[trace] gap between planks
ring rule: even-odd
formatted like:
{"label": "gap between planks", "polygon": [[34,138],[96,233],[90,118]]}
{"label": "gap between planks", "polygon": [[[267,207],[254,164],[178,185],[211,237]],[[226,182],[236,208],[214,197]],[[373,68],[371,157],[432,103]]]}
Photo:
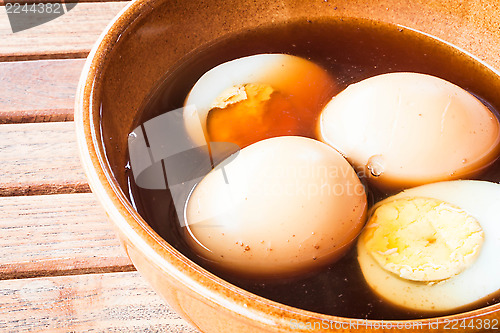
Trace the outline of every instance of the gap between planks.
{"label": "gap between planks", "polygon": [[175,313],[152,289],[137,272],[93,274],[71,276],[8,280],[0,281],[0,332],[76,332],[159,332],[182,333],[196,333],[197,331]]}
{"label": "gap between planks", "polygon": [[0,124],[11,123],[73,121],[74,109],[74,101],[79,78],[85,61],[84,59],[68,59],[66,60],[44,60],[32,61],[0,62],[0,81],[2,88],[0,92]]}
{"label": "gap between planks", "polygon": [[49,123],[7,124],[0,125],[0,175],[0,197],[11,196],[91,192],[83,171],[77,149],[76,136],[73,122],[51,122]]}
{"label": "gap between planks", "polygon": [[37,196],[13,197],[0,197],[0,280],[42,276],[65,275],[125,271],[135,270],[122,247],[111,224],[108,220],[102,208],[92,192],[84,194],[68,194]]}
{"label": "gap between planks", "polygon": [[0,10],[0,61],[35,60],[42,59],[83,58],[87,56],[91,48],[107,25],[129,2],[125,1],[110,2],[80,3],[67,13],[47,23],[16,33],[12,33],[6,10]]}

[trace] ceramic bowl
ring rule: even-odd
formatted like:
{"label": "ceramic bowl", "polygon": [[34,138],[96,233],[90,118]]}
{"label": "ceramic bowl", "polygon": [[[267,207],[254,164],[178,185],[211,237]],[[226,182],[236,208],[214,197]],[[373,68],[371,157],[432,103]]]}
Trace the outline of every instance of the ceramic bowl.
{"label": "ceramic bowl", "polygon": [[[89,56],[83,71],[77,95],[75,119],[80,153],[90,185],[116,228],[126,252],[138,270],[175,311],[201,331],[209,333],[282,332],[309,332],[320,323],[329,322],[336,323],[322,328],[323,332],[339,332],[380,330],[383,326],[405,332],[432,331],[446,331],[444,325],[451,320],[477,319],[500,320],[500,304],[452,316],[412,321],[353,321],[349,319],[310,312],[276,303],[236,287],[196,265],[159,236],[137,213],[129,201],[126,189],[127,138],[143,102],[166,71],[185,55],[197,47],[230,33],[297,18],[342,17],[366,18],[405,26],[433,35],[473,54],[495,68],[500,68],[500,6],[496,1],[410,0],[354,0],[346,1],[324,0],[305,1],[293,0],[216,0],[210,1],[139,0],[129,3],[104,31]],[[302,323],[301,328],[291,325],[292,322]],[[471,330],[482,331],[478,326]]]}

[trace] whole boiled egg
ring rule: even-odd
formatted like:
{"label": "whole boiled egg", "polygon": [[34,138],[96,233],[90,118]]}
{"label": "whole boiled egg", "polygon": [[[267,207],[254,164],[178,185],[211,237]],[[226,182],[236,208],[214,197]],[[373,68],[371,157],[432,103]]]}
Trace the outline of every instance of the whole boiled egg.
{"label": "whole boiled egg", "polygon": [[390,190],[406,188],[432,182],[474,177],[493,162],[498,156],[500,149],[500,125],[496,116],[478,99],[463,89],[445,80],[429,75],[414,73],[390,73],[372,77],[351,85],[332,99],[322,112],[318,125],[318,135],[321,140],[339,150],[353,165],[359,171],[363,170],[373,184],[381,188]]}
{"label": "whole boiled egg", "polygon": [[[185,100],[184,122],[188,133],[195,143],[201,146],[207,141],[214,142],[232,142],[242,148],[257,141],[276,136],[289,135],[315,136],[315,125],[320,112],[334,93],[335,83],[328,73],[322,68],[314,63],[300,57],[283,54],[258,54],[237,59],[223,63],[207,71],[194,85]],[[201,122],[203,133],[198,130]]]}
{"label": "whole boiled egg", "polygon": [[187,202],[185,210],[185,237],[190,247],[212,267],[245,277],[280,277],[296,275],[310,271],[336,261],[350,248],[365,222],[367,203],[364,188],[352,167],[337,151],[325,144],[313,139],[295,136],[283,136],[263,140],[243,148],[235,158],[221,168],[215,168],[195,187]]}
{"label": "whole boiled egg", "polygon": [[483,181],[458,180],[428,184],[409,189],[376,204],[369,212],[369,220],[357,242],[358,260],[367,283],[376,294],[394,304],[417,311],[441,313],[465,308],[479,301],[494,297],[500,293],[500,224],[500,185]]}

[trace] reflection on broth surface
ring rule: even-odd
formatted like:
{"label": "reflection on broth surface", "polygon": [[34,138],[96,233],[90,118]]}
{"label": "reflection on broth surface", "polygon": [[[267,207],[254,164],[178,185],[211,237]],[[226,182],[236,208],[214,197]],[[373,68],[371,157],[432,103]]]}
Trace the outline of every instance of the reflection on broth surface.
{"label": "reflection on broth surface", "polygon": [[[260,53],[283,53],[299,56],[318,64],[328,72],[335,82],[335,88],[331,90],[332,97],[352,84],[372,76],[392,72],[415,72],[433,75],[448,80],[475,95],[497,115],[500,108],[500,78],[491,70],[477,61],[448,45],[406,28],[367,21],[346,19],[342,20],[330,20],[290,22],[289,24],[264,27],[258,30],[241,32],[196,50],[166,74],[163,82],[145,103],[140,118],[136,120],[134,128],[155,117],[183,106],[185,98],[197,80],[210,69],[229,60]],[[239,277],[214,269],[206,260],[195,254],[185,242],[170,192],[166,190],[150,190],[136,186],[133,175],[129,173],[131,199],[142,217],[167,241],[190,259],[230,282],[256,294],[284,304],[316,312],[353,318],[386,319],[404,319],[425,318],[432,314],[398,308],[374,294],[367,285],[358,264],[356,248],[352,248],[341,260],[319,271],[305,273],[299,277],[276,280],[259,280]],[[479,179],[498,183],[500,179],[500,164],[497,160]],[[369,205],[395,193],[386,193],[368,186],[367,191]],[[474,307],[479,307],[498,302],[499,297],[480,300]]]}

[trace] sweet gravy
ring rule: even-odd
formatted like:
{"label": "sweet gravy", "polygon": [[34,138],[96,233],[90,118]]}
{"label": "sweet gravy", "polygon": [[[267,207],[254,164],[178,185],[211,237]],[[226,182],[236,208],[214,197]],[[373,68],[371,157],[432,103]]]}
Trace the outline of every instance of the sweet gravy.
{"label": "sweet gravy", "polygon": [[[164,81],[145,103],[134,128],[147,120],[171,110],[182,107],[185,97],[198,78],[208,70],[221,63],[244,56],[261,53],[284,53],[296,55],[311,60],[326,69],[336,81],[338,93],[350,84],[372,76],[389,72],[406,71],[425,73],[440,77],[459,85],[479,98],[495,112],[500,109],[500,78],[490,69],[451,46],[409,29],[362,20],[331,19],[320,21],[299,21],[265,27],[232,35],[208,46],[201,47],[165,75]],[[284,304],[316,312],[353,318],[386,319],[410,319],[423,318],[437,315],[410,311],[395,307],[374,294],[365,282],[357,262],[355,247],[342,260],[318,272],[310,273],[298,278],[276,281],[265,281],[247,280],[209,269],[214,273],[226,280],[253,293]],[[169,190],[146,190],[135,185],[132,175],[128,170],[131,201],[142,216],[164,239],[193,261],[208,269],[206,263],[194,254],[184,242]],[[480,179],[500,182],[500,162],[495,162]],[[368,189],[371,202],[384,198],[390,194],[376,192],[372,189]],[[472,309],[499,302],[499,297],[479,301]]]}

